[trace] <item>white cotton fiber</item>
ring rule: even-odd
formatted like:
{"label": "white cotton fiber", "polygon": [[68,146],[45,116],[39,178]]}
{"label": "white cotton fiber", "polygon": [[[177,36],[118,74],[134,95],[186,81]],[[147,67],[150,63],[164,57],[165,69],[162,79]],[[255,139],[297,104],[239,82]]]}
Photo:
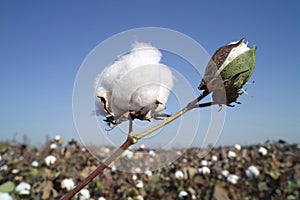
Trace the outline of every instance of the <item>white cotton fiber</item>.
{"label": "white cotton fiber", "polygon": [[156,114],[160,111],[164,110],[169,94],[169,93],[173,86],[173,76],[169,67],[160,63],[162,54],[157,48],[145,43],[134,43],[133,48],[129,53],[121,57],[111,65],[105,68],[101,74],[97,77],[96,84],[96,95],[102,99],[96,98],[97,114],[103,115],[105,116],[109,114],[117,119],[129,111],[134,113],[138,113],[144,116],[148,119],[152,118]]}

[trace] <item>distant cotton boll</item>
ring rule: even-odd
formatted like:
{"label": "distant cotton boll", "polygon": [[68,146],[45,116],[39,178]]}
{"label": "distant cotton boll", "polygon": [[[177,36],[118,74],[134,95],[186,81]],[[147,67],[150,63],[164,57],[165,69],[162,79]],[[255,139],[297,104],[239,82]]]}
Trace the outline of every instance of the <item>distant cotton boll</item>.
{"label": "distant cotton boll", "polygon": [[215,155],[214,154],[211,158],[211,161],[215,162],[218,161],[218,157]]}
{"label": "distant cotton boll", "polygon": [[136,175],[132,175],[132,180],[137,180],[137,176]]}
{"label": "distant cotton boll", "polygon": [[144,200],[143,196],[142,195],[138,195],[137,197],[136,195],[136,200]]}
{"label": "distant cotton boll", "polygon": [[145,144],[141,144],[140,147],[140,149],[145,149]]}
{"label": "distant cotton boll", "polygon": [[66,189],[68,191],[72,190],[74,188],[75,184],[72,178],[68,178],[64,179],[61,183],[61,187],[62,189]]}
{"label": "distant cotton boll", "polygon": [[256,177],[258,177],[260,174],[259,170],[256,168],[258,167],[256,167],[252,165],[253,166],[247,167],[249,168],[245,170],[246,176],[251,179],[251,178]]}
{"label": "distant cotton boll", "polygon": [[38,167],[39,165],[38,160],[37,162],[36,160],[32,162],[31,165],[33,167]]}
{"label": "distant cotton boll", "polygon": [[99,197],[98,200],[105,200],[107,199],[103,197]]}
{"label": "distant cotton boll", "polygon": [[175,172],[175,177],[178,179],[183,179],[184,177],[184,175],[182,171],[178,170]]}
{"label": "distant cotton boll", "polygon": [[56,149],[57,148],[57,144],[55,143],[53,143],[50,145],[50,149]]}
{"label": "distant cotton boll", "polygon": [[113,172],[117,170],[117,169],[116,165],[112,165],[111,167],[111,171],[113,171]]}
{"label": "distant cotton boll", "polygon": [[55,157],[52,155],[48,155],[44,160],[47,166],[49,166],[55,163],[56,161],[56,157]]}
{"label": "distant cotton boll", "polygon": [[266,148],[264,147],[260,147],[258,151],[260,155],[261,154],[262,156],[266,156],[268,152]]}
{"label": "distant cotton boll", "polygon": [[228,177],[229,173],[229,171],[227,170],[222,170],[221,174],[225,177]]}
{"label": "distant cotton boll", "polygon": [[54,137],[55,141],[58,141],[62,138],[58,135],[57,135]]}
{"label": "distant cotton boll", "polygon": [[228,151],[227,157],[230,159],[232,159],[236,157],[236,153],[232,151]]}
{"label": "distant cotton boll", "polygon": [[102,98],[96,98],[97,114],[105,116],[109,114],[113,116],[115,120],[117,120],[130,110],[133,113],[140,113],[141,118],[149,119],[156,115],[159,112],[165,109],[165,105],[167,101],[169,93],[173,86],[173,76],[171,71],[167,66],[160,64],[161,57],[161,53],[157,48],[145,43],[135,43],[132,50],[126,55],[122,56],[111,65],[105,68],[101,74],[97,77],[95,85],[97,96]]}
{"label": "distant cotton boll", "polygon": [[208,167],[204,166],[198,169],[198,170],[200,173],[205,175],[206,174],[210,174],[210,169]]}
{"label": "distant cotton boll", "polygon": [[144,173],[149,177],[153,175],[152,171],[148,169],[147,170],[146,169]]}
{"label": "distant cotton boll", "polygon": [[31,185],[25,182],[22,182],[18,184],[15,189],[15,192],[19,194],[20,195],[29,195],[30,193]]}
{"label": "distant cotton boll", "polygon": [[104,148],[104,151],[107,155],[110,151],[110,149],[108,148]]}
{"label": "distant cotton boll", "polygon": [[13,200],[13,199],[9,194],[9,193],[4,192],[0,192],[0,199],[3,200]]}
{"label": "distant cotton boll", "polygon": [[227,181],[232,184],[236,184],[239,179],[239,177],[238,176],[234,174],[231,174],[227,177]]}
{"label": "distant cotton boll", "polygon": [[125,150],[122,154],[122,157],[126,157],[130,159],[133,157],[133,152],[129,150]]}
{"label": "distant cotton boll", "polygon": [[189,161],[185,158],[181,161],[183,161],[183,163],[187,163]]}
{"label": "distant cotton boll", "polygon": [[136,187],[139,188],[143,188],[144,185],[143,182],[144,181],[138,180],[136,184]]}
{"label": "distant cotton boll", "polygon": [[208,164],[209,163],[205,160],[201,160],[201,166],[207,166]]}
{"label": "distant cotton boll", "polygon": [[182,190],[183,191],[180,191],[178,195],[179,199],[186,199],[188,197],[188,193],[186,191]]}
{"label": "distant cotton boll", "polygon": [[82,189],[74,196],[77,197],[79,196],[79,200],[88,200],[90,197],[90,193],[87,189],[83,188],[85,189]]}
{"label": "distant cotton boll", "polygon": [[148,154],[152,157],[154,157],[156,155],[154,151],[152,150],[150,150]]}
{"label": "distant cotton boll", "polygon": [[12,169],[11,173],[13,174],[17,174],[21,171],[18,169]]}
{"label": "distant cotton boll", "polygon": [[135,172],[137,173],[141,173],[141,168],[137,167],[136,169],[135,167]]}
{"label": "distant cotton boll", "polygon": [[8,167],[5,163],[4,165],[0,167],[0,171],[7,171]]}
{"label": "distant cotton boll", "polygon": [[237,151],[240,151],[242,147],[240,146],[242,145],[236,144],[234,146]]}

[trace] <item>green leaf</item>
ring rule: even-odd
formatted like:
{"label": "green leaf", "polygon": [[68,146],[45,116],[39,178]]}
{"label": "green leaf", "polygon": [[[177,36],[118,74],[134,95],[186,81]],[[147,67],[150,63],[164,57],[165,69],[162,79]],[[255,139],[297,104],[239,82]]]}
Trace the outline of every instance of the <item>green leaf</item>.
{"label": "green leaf", "polygon": [[0,192],[7,192],[8,193],[14,191],[15,187],[15,184],[13,182],[9,181],[6,182],[1,185],[0,186]]}

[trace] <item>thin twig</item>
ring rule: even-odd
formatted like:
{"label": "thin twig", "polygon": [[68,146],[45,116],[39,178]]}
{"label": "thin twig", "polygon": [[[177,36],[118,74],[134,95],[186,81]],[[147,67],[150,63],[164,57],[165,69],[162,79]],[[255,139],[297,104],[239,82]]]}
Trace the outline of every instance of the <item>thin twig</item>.
{"label": "thin twig", "polygon": [[[188,111],[194,108],[196,108],[195,107],[199,101],[200,101],[209,94],[209,93],[205,91],[198,97],[189,103],[182,109],[178,112],[167,119],[161,123],[145,131],[134,136],[135,139],[138,140],[150,134],[168,124],[181,116]],[[209,106],[208,104],[207,106]]]}

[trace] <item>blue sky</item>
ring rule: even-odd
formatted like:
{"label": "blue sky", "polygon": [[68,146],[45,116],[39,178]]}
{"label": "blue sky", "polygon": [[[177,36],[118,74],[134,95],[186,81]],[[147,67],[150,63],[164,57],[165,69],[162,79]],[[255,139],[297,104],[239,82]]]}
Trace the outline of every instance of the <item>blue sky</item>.
{"label": "blue sky", "polygon": [[300,83],[299,52],[300,36],[300,16],[298,9],[300,5],[299,1],[248,1],[243,4],[239,1],[193,1],[176,3],[169,1],[119,1],[112,2],[104,1],[0,1],[0,57],[1,63],[0,72],[1,76],[0,83],[1,96],[0,105],[1,113],[0,140],[7,140],[15,137],[20,140],[25,133],[29,137],[32,144],[42,144],[47,134],[51,137],[58,134],[67,140],[71,138],[78,138],[73,121],[72,110],[72,91],[77,71],[85,58],[94,47],[109,37],[120,32],[139,27],[162,27],[172,29],[184,33],[198,42],[211,54],[220,46],[228,42],[237,40],[243,37],[250,41],[250,45],[257,44],[257,64],[252,78],[256,83],[248,87],[248,91],[253,97],[241,97],[242,105],[227,110],[226,122],[218,144],[249,144],[262,142],[268,139],[272,140],[283,139],[293,143],[300,143],[300,123],[298,103],[300,99],[299,87]]}

